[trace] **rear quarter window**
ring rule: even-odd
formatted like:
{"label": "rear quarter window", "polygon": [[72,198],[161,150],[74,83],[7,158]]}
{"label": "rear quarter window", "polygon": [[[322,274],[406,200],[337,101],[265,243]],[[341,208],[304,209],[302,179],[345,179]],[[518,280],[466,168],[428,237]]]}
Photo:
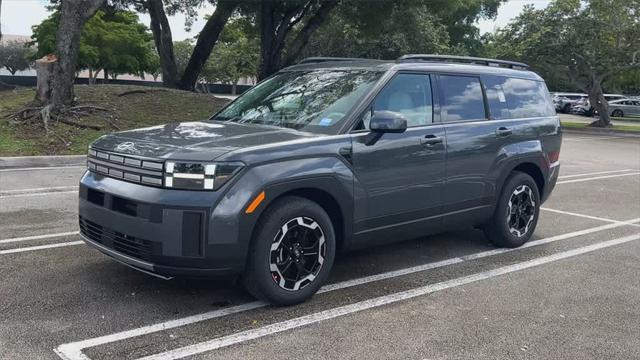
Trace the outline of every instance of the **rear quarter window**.
{"label": "rear quarter window", "polygon": [[555,115],[555,110],[552,104],[551,98],[544,82],[524,79],[504,77],[492,77],[485,80],[486,93],[492,119],[509,119],[551,116]]}

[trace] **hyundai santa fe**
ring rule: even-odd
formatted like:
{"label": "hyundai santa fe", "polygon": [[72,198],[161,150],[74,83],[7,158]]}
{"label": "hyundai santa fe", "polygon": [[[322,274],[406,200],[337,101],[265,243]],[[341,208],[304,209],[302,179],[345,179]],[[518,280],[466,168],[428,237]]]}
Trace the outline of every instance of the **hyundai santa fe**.
{"label": "hyundai santa fe", "polygon": [[295,304],[312,296],[329,277],[337,251],[408,239],[466,226],[480,228],[497,247],[517,247],[529,240],[537,224],[540,206],[550,195],[559,173],[560,124],[544,81],[524,64],[500,60],[428,55],[407,55],[395,61],[329,58],[308,58],[267,78],[222,109],[207,121],[180,122],[105,135],[90,145],[86,172],[80,181],[79,230],[86,243],[125,265],[158,277],[231,275],[237,273],[254,296],[276,304]]}

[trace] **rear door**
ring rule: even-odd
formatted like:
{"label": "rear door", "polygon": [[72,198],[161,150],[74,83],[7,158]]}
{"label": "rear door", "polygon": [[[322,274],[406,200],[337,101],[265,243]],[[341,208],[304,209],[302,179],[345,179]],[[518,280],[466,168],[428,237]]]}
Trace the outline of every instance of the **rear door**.
{"label": "rear door", "polygon": [[[358,132],[353,138],[353,164],[356,177],[356,203],[354,227],[356,239],[376,237],[389,239],[388,235],[397,230],[407,234],[439,228],[441,220],[438,216],[442,210],[445,162],[444,139],[445,134],[441,124],[433,123],[433,114],[434,94],[432,90],[430,75],[421,73],[398,73],[384,86],[362,116],[360,123],[356,128]],[[399,112],[408,120],[408,129],[403,133],[386,133],[378,137],[367,130],[369,121],[373,112],[379,110]]]}
{"label": "rear door", "polygon": [[463,74],[440,74],[438,78],[441,118],[446,134],[447,141],[446,146],[446,182],[444,196],[445,225],[460,221],[469,221],[486,212],[493,199],[493,185],[490,174],[498,152],[510,131],[508,127],[489,121],[489,113],[485,106],[485,97],[480,76]]}

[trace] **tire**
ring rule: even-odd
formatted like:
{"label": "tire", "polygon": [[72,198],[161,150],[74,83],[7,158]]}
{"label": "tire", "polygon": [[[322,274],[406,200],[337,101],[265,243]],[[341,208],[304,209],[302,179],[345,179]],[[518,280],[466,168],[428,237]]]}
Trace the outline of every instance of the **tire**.
{"label": "tire", "polygon": [[[330,218],[321,206],[307,199],[295,196],[287,196],[270,205],[258,221],[251,243],[243,281],[246,288],[256,298],[278,305],[290,305],[302,302],[314,295],[327,279],[334,261],[336,245],[334,229]],[[317,248],[316,257],[312,254]],[[302,269],[298,266],[302,263]]]}
{"label": "tire", "polygon": [[613,111],[611,115],[615,117],[624,117],[623,111],[621,110],[617,109]]}
{"label": "tire", "polygon": [[[484,230],[486,237],[495,245],[499,247],[515,248],[521,246],[529,240],[533,233],[537,224],[540,208],[540,196],[538,188],[532,177],[523,172],[513,171],[506,180],[500,196],[492,219],[485,225]],[[527,198],[531,200],[527,205]]]}

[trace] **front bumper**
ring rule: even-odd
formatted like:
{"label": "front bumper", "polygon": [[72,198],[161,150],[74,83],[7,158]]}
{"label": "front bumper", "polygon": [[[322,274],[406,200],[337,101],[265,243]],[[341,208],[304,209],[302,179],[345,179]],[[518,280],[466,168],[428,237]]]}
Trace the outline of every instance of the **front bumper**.
{"label": "front bumper", "polygon": [[167,278],[175,276],[213,276],[237,273],[243,270],[248,244],[237,236],[238,231],[228,231],[228,226],[216,226],[213,216],[216,207],[224,195],[220,192],[196,192],[158,188],[116,180],[88,171],[80,181],[79,212],[79,223],[81,236],[87,244],[118,261],[138,270]]}

